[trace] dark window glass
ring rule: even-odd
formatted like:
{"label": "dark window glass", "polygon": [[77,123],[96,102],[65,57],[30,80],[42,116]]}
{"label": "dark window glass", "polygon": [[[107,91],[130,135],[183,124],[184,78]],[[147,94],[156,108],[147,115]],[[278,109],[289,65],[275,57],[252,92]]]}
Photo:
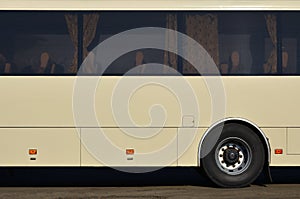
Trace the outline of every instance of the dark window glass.
{"label": "dark window glass", "polygon": [[283,12],[279,14],[279,20],[280,28],[279,30],[281,35],[282,49],[281,47],[282,59],[282,73],[284,74],[288,74],[292,75],[300,73],[299,64],[299,49],[300,29],[300,19],[299,21],[300,13],[298,12]]}
{"label": "dark window glass", "polygon": [[[222,74],[227,75],[263,75],[269,73],[264,70],[264,65],[268,59],[273,46],[269,38],[270,38],[267,28],[265,17],[267,13],[257,12],[225,12],[218,14],[219,18],[219,56],[220,54],[219,63],[219,67]],[[276,35],[276,29],[274,29],[275,33]]]}
{"label": "dark window glass", "polygon": [[[83,75],[175,75],[179,73],[185,75],[216,75],[216,70],[211,70],[215,65],[218,72],[223,75],[274,75],[283,74],[290,75],[299,74],[300,68],[298,63],[300,58],[299,43],[300,22],[298,18],[300,13],[294,12],[226,11],[222,12],[184,11],[173,12],[153,11],[114,11],[80,12],[40,11],[0,11],[0,21],[2,28],[0,34],[0,73],[4,75]],[[165,34],[162,40],[158,35],[147,32],[143,32],[149,41],[154,43],[159,41],[163,49],[145,48],[141,46],[114,56],[109,64],[102,55],[123,47],[120,45],[110,45],[102,53],[95,48],[104,41],[125,31],[144,27],[159,27],[178,31],[185,34],[201,45],[202,51],[195,50],[193,42],[185,42],[175,35]],[[171,48],[175,48],[178,53],[169,52]],[[127,37],[140,37],[130,33]],[[79,65],[86,69],[78,71]],[[190,60],[194,61],[198,66],[193,65]],[[138,40],[132,42],[138,44]]]}
{"label": "dark window glass", "polygon": [[[162,75],[163,71],[159,72],[159,68],[153,66],[155,62],[158,65],[164,63],[164,51],[160,49],[154,49],[146,48],[142,45],[136,45],[136,48],[132,49],[127,47],[132,44],[139,44],[138,40],[142,37],[148,40],[148,42],[158,42],[159,36],[155,34],[152,34],[146,31],[142,31],[139,35],[130,30],[133,30],[138,28],[153,27],[157,27],[166,28],[166,12],[143,12],[137,11],[133,12],[116,12],[118,11],[110,12],[104,12],[106,11],[100,13],[100,20],[97,27],[97,31],[95,37],[87,49],[92,52],[87,58],[85,63],[82,65],[83,69],[82,73],[93,71],[94,74],[111,75]],[[124,31],[129,31],[126,35],[127,40],[125,39],[116,43],[112,42],[108,49],[104,52],[100,52],[98,45],[107,39],[111,39]],[[108,63],[107,64],[108,56],[115,56],[112,62]],[[116,52],[121,48],[125,48],[123,55]],[[161,44],[164,45],[165,41],[161,41]],[[91,69],[88,68],[93,65]],[[125,42],[131,42],[128,44]],[[114,52],[111,54],[108,52]]]}
{"label": "dark window glass", "polygon": [[68,73],[68,69],[72,64],[74,53],[74,46],[70,37],[65,19],[65,12],[40,12],[34,11],[30,12],[16,11],[2,11],[0,14],[0,22],[1,26],[0,38],[1,42],[0,51],[0,73],[9,75],[22,74],[42,75],[49,74],[63,74]]}

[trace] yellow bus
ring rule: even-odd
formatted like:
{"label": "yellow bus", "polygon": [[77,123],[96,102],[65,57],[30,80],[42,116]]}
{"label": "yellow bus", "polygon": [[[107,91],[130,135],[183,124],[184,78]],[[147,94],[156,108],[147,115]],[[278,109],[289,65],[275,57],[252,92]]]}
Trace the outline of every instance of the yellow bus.
{"label": "yellow bus", "polygon": [[12,1],[0,0],[0,41],[0,91],[0,163],[1,167],[34,166],[110,167],[129,172],[148,172],[164,167],[200,167],[215,184],[224,187],[241,187],[249,185],[263,172],[268,172],[269,166],[300,166],[300,119],[299,68],[300,46],[300,1],[216,1],[122,0],[84,1],[66,0],[56,1],[48,0],[38,1],[16,0]]}

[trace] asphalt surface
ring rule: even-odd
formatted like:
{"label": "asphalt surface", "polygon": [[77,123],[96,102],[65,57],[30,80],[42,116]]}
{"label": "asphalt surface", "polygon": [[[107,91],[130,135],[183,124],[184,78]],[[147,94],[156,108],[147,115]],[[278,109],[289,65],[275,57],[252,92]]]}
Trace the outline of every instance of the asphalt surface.
{"label": "asphalt surface", "polygon": [[130,174],[117,171],[113,169],[104,168],[14,168],[10,169],[0,168],[0,198],[81,198],[126,199],[131,198],[135,199],[140,198],[149,198],[153,199],[168,198],[265,198],[300,198],[300,167],[294,168],[272,168],[271,172],[273,179],[273,184],[268,183],[263,175],[254,183],[250,187],[235,189],[225,189],[216,187],[211,183],[202,175],[193,168],[167,168],[150,173],[138,174]]}

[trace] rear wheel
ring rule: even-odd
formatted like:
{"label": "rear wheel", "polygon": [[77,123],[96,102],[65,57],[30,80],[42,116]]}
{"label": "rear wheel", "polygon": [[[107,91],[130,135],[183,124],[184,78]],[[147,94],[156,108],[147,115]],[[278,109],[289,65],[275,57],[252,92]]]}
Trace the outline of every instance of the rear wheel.
{"label": "rear wheel", "polygon": [[[224,187],[243,187],[252,183],[262,171],[265,161],[265,154],[263,145],[259,137],[251,129],[244,125],[231,123],[223,126],[218,126],[209,133],[216,133],[221,132],[218,140],[214,142],[214,146],[212,148],[205,156],[201,158],[202,167],[209,178],[218,185]],[[203,148],[208,146],[204,139]]]}

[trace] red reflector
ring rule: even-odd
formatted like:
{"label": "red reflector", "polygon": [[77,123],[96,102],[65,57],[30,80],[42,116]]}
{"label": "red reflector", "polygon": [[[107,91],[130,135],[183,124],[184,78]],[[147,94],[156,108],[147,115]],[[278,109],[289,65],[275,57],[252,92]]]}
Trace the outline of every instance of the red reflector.
{"label": "red reflector", "polygon": [[283,154],[283,149],[275,149],[275,154]]}
{"label": "red reflector", "polygon": [[37,149],[29,149],[29,155],[37,155]]}
{"label": "red reflector", "polygon": [[126,149],[126,155],[133,155],[134,153],[134,149]]}

